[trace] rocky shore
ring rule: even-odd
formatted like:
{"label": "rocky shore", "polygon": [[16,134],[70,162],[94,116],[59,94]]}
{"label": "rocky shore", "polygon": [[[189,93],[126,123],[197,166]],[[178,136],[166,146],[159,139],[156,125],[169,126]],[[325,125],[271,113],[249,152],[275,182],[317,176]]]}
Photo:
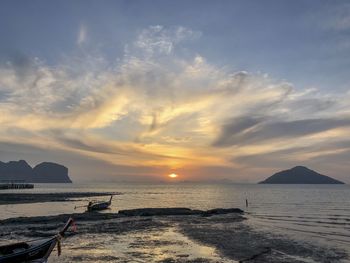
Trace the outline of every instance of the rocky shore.
{"label": "rocky shore", "polygon": [[305,243],[301,243],[270,233],[261,232],[248,226],[244,212],[239,209],[214,209],[206,211],[183,208],[146,208],[142,209],[123,210],[118,213],[88,213],[66,214],[57,216],[12,218],[0,221],[0,237],[2,243],[46,237],[54,234],[71,215],[75,220],[77,225],[77,233],[70,232],[67,238],[63,240],[63,254],[59,259],[54,252],[49,262],[165,262],[169,263],[200,262],[309,262],[346,262],[347,256],[344,252],[337,250]]}

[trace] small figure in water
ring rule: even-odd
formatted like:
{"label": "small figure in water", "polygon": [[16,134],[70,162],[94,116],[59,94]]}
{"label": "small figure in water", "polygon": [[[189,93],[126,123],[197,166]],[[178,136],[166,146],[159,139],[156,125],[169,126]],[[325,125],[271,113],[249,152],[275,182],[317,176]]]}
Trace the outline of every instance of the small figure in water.
{"label": "small figure in water", "polygon": [[245,202],[246,200],[246,207],[248,207],[248,199],[246,198]]}

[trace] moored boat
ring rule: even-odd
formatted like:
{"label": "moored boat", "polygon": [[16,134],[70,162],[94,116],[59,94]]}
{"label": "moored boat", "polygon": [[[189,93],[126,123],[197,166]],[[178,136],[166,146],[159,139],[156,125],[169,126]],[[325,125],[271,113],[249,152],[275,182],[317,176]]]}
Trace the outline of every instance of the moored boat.
{"label": "moored boat", "polygon": [[89,212],[97,210],[101,210],[108,209],[110,206],[112,201],[113,195],[111,195],[110,200],[105,202],[98,202],[92,203],[94,202],[89,202],[88,207],[87,205],[87,209]]}
{"label": "moored boat", "polygon": [[46,262],[55,246],[58,245],[58,250],[59,256],[61,251],[60,245],[60,241],[64,236],[66,231],[74,222],[72,218],[69,219],[61,231],[57,234],[52,237],[44,239],[37,240],[25,242],[21,242],[2,246],[0,246],[0,263],[20,263],[29,262],[42,263]]}

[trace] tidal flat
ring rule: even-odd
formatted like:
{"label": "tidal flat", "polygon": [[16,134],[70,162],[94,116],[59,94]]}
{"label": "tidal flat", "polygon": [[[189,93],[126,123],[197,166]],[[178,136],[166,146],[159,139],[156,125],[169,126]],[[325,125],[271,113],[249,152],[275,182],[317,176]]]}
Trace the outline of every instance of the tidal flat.
{"label": "tidal flat", "polygon": [[64,193],[15,193],[17,194],[11,193],[0,193],[0,205],[23,204],[35,203],[54,202],[65,202],[72,201],[74,198],[76,202],[79,198],[85,200],[85,198],[94,197],[100,197],[114,195],[118,195],[121,193],[113,192],[66,192]]}
{"label": "tidal flat", "polygon": [[289,238],[257,230],[249,226],[245,214],[234,210],[215,210],[203,211],[184,208],[174,208],[159,209],[137,209],[116,213],[87,213],[65,214],[53,216],[23,217],[0,220],[0,232],[1,244],[17,241],[22,241],[47,237],[56,234],[59,229],[69,217],[74,217],[77,228],[76,232],[70,231],[62,241],[62,254],[59,258],[54,250],[48,262],[165,262],[169,263],[200,262],[298,262],[347,262],[348,258],[345,252],[338,249],[318,246],[304,242],[298,242]]}

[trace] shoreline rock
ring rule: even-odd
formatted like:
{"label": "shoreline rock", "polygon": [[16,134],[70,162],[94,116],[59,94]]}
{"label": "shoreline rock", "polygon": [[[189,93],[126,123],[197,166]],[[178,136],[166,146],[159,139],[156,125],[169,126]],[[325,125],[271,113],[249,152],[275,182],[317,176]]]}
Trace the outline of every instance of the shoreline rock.
{"label": "shoreline rock", "polygon": [[233,213],[237,213],[242,214],[245,212],[244,211],[238,208],[230,208],[226,209],[222,208],[218,208],[204,211],[202,210],[193,210],[189,208],[181,208],[176,207],[172,208],[145,208],[137,209],[121,210],[117,213],[126,216],[160,216],[183,215],[198,215],[207,216],[224,214]]}
{"label": "shoreline rock", "polygon": [[48,216],[22,217],[11,218],[0,220],[1,225],[14,224],[50,223],[57,222],[65,222],[67,218],[72,217],[76,222],[90,221],[107,220],[116,218],[135,217],[158,216],[176,216],[197,215],[201,216],[206,215],[222,215],[231,213],[240,215],[244,213],[244,211],[240,209],[236,208],[231,208],[227,209],[219,208],[205,211],[201,210],[193,210],[189,208],[143,208],[139,209],[121,210],[117,213],[110,213],[88,212],[80,213],[64,214]]}

